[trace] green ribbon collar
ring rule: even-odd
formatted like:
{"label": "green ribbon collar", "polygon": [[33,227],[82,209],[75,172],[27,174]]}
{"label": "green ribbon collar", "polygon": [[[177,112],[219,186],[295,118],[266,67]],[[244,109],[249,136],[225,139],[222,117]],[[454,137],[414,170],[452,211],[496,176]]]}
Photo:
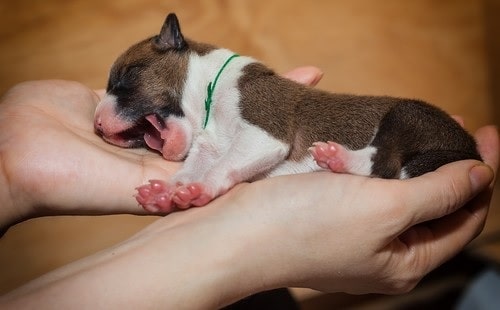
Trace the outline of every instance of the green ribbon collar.
{"label": "green ribbon collar", "polygon": [[239,56],[238,54],[234,54],[226,60],[218,72],[213,82],[210,82],[207,87],[207,95],[205,99],[205,109],[206,113],[205,118],[203,125],[203,129],[205,129],[207,125],[209,117],[212,104],[213,96],[214,91],[218,80],[221,74],[230,61]]}

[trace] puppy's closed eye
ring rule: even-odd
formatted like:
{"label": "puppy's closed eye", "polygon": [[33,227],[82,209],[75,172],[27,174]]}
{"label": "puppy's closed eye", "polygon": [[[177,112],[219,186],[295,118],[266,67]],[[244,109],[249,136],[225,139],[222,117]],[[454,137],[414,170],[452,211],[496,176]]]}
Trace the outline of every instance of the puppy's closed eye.
{"label": "puppy's closed eye", "polygon": [[117,87],[126,89],[131,88],[137,86],[138,83],[140,79],[140,75],[144,67],[139,65],[132,65],[134,66],[129,66],[123,70],[120,76]]}
{"label": "puppy's closed eye", "polygon": [[121,90],[130,89],[135,87],[139,84],[140,80],[140,76],[145,66],[137,65],[130,65],[132,66],[127,66],[118,71],[112,70],[109,81],[108,85],[107,90]]}

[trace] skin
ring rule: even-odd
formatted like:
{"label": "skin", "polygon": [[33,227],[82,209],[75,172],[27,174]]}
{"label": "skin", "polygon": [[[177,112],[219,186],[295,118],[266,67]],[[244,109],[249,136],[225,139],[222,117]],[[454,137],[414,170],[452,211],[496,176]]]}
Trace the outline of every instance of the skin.
{"label": "skin", "polygon": [[[38,308],[161,308],[184,309],[217,308],[259,291],[286,286],[308,287],[328,292],[399,294],[411,290],[423,276],[463,249],[483,228],[491,198],[494,174],[498,166],[499,140],[496,128],[486,125],[475,134],[484,163],[471,160],[452,163],[423,176],[407,180],[386,180],[324,172],[278,177],[247,184],[241,184],[203,208],[194,208],[162,217],[126,241],[49,273],[2,297],[0,303],[2,309]],[[93,133],[93,111],[100,96],[79,83],[64,81],[40,81],[20,84],[3,96],[0,109],[0,220],[4,228],[29,218],[53,214],[108,214],[121,213],[144,214],[131,197],[134,187],[152,178],[166,178],[178,169],[178,164],[165,162],[160,156],[141,150],[122,149],[106,144]],[[307,84],[314,84],[322,75],[316,68],[302,68],[286,75]]]}

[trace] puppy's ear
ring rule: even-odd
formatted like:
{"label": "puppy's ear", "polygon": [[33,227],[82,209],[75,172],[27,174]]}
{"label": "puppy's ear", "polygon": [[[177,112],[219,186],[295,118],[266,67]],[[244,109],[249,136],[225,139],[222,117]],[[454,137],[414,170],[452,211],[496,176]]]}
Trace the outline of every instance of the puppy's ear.
{"label": "puppy's ear", "polygon": [[154,43],[157,48],[161,50],[173,49],[177,50],[181,50],[187,45],[181,32],[179,22],[176,15],[174,13],[170,13],[167,17],[162,27],[159,35],[155,38]]}

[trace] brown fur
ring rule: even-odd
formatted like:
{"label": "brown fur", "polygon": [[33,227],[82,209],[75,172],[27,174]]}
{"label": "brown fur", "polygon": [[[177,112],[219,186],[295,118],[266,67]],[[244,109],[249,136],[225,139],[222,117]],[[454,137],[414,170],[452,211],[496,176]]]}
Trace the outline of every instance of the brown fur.
{"label": "brown fur", "polygon": [[433,170],[450,161],[473,158],[480,159],[474,141],[471,136],[443,111],[426,103],[417,100],[388,97],[360,96],[344,94],[335,94],[313,89],[282,78],[263,65],[255,63],[247,66],[239,83],[242,116],[248,121],[264,129],[275,137],[291,144],[291,149],[288,159],[298,161],[309,155],[307,150],[315,141],[334,141],[343,145],[352,150],[360,149],[370,145],[379,149],[373,159],[373,175],[390,178],[399,176],[402,168],[407,167],[407,172],[413,176]]}
{"label": "brown fur", "polygon": [[367,145],[373,137],[374,130],[390,107],[397,103],[397,99],[388,97],[375,97],[334,94],[304,86],[283,78],[261,64],[255,63],[246,67],[243,76],[239,82],[241,97],[242,116],[250,122],[257,125],[278,138],[292,145],[292,149],[289,158],[293,160],[300,160],[307,154],[307,148],[317,141],[335,141],[352,149],[359,149]]}
{"label": "brown fur", "polygon": [[[180,102],[187,71],[189,53],[185,51],[163,50],[157,47],[155,43],[156,37],[152,37],[135,44],[117,59],[112,67],[107,92],[116,94],[119,100],[117,108],[120,112],[119,116],[131,121],[137,121],[144,115],[155,112],[162,116],[166,116],[171,113],[182,115],[183,113],[180,109]],[[189,41],[189,52],[193,51],[201,55],[208,53],[215,48],[211,45]],[[131,88],[135,92],[127,92]],[[165,83],[166,78],[169,82]]]}

